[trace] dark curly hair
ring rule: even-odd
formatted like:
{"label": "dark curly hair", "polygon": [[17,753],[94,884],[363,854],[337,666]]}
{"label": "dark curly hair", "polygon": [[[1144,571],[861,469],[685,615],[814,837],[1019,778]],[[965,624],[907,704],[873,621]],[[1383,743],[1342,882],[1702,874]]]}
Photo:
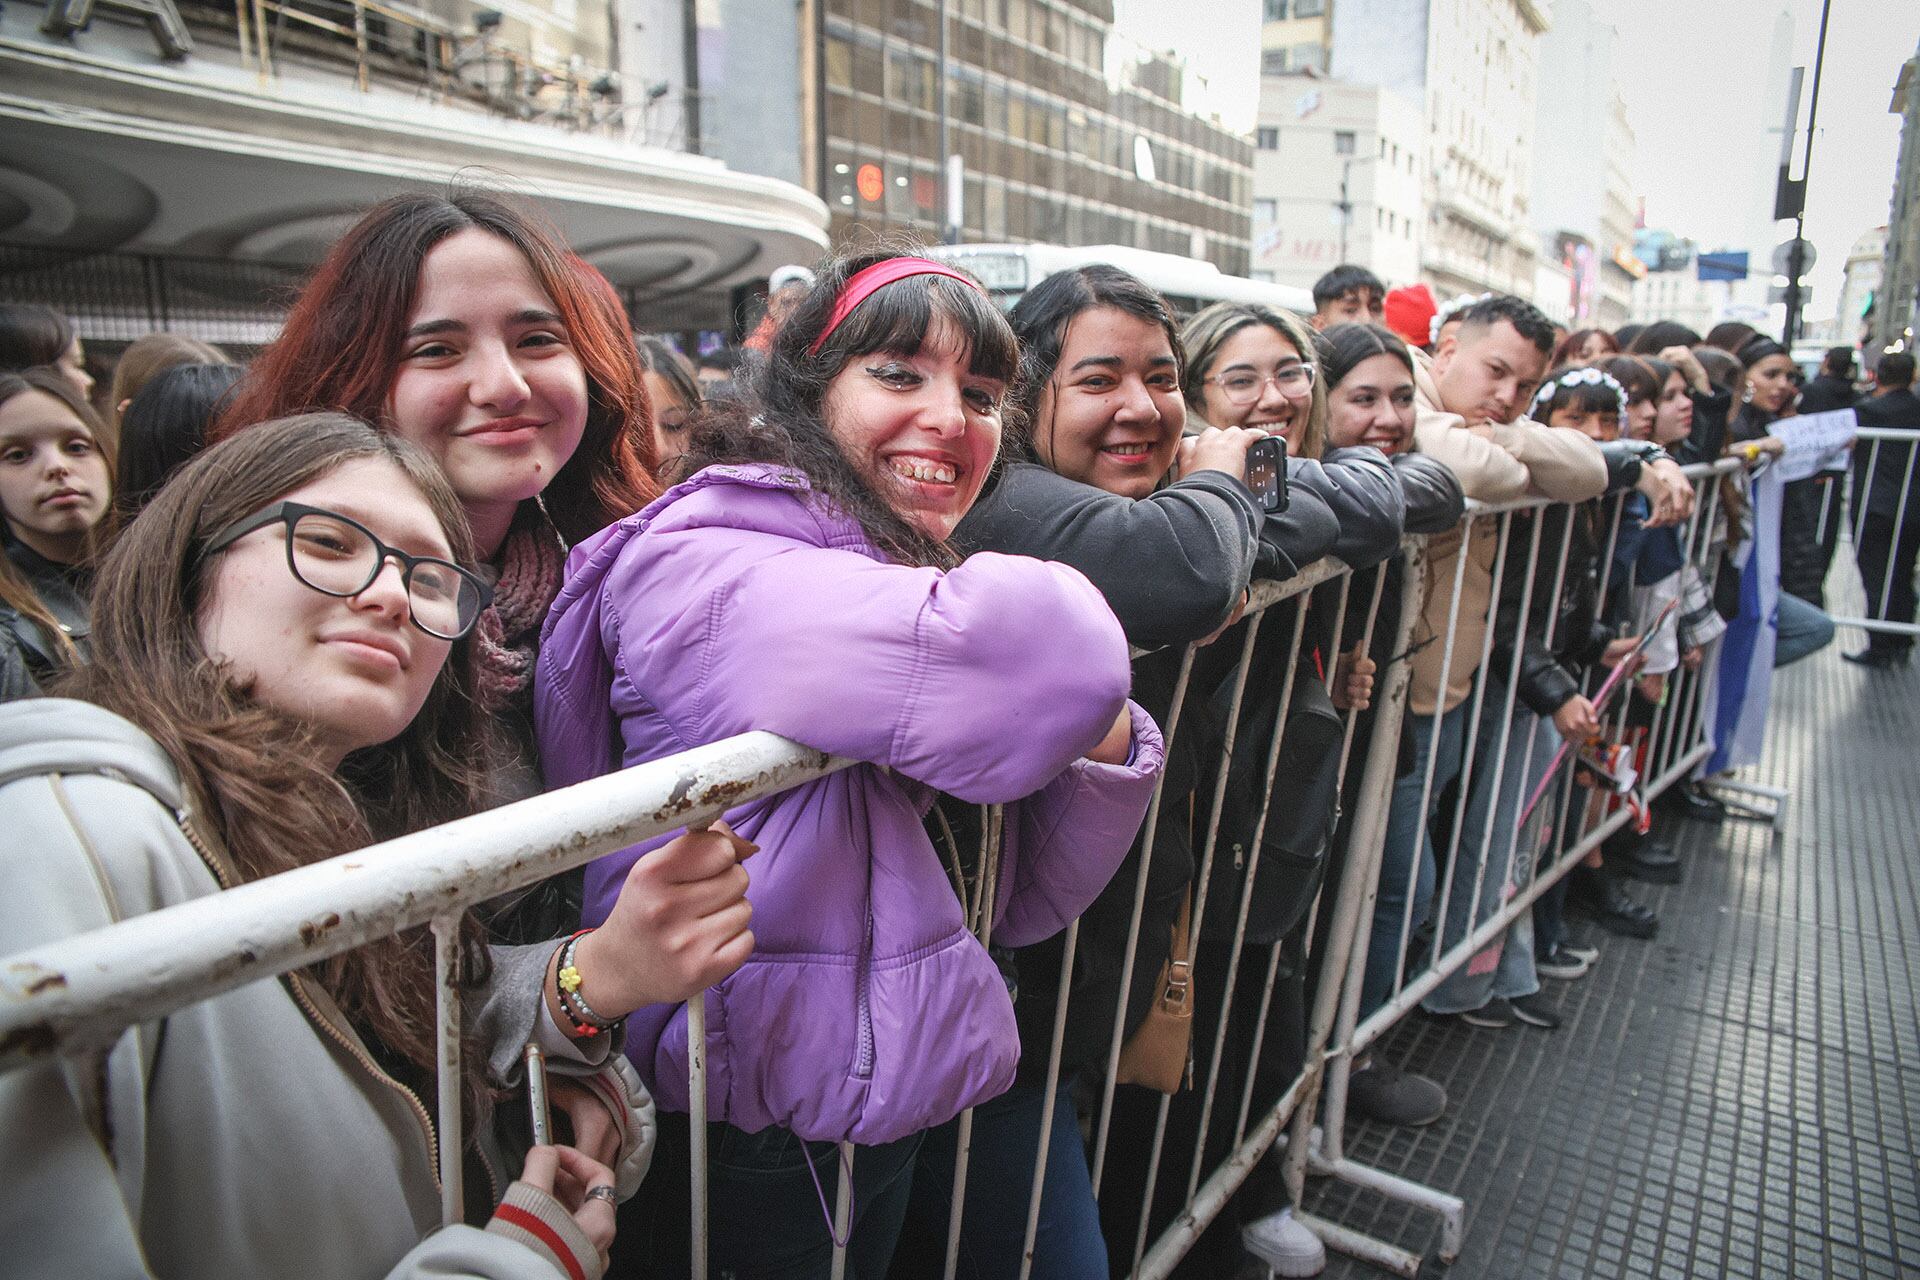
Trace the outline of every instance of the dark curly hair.
{"label": "dark curly hair", "polygon": [[765,359],[744,364],[739,375],[747,384],[744,398],[707,407],[691,424],[689,452],[666,470],[669,482],[688,477],[713,464],[768,461],[806,474],[814,492],[857,521],[874,545],[896,563],[952,567],[960,558],[944,541],[934,538],[896,512],[833,437],[824,409],[829,386],[853,358],[879,351],[909,357],[918,353],[939,321],[957,329],[971,374],[1003,381],[1009,386],[1003,431],[1016,432],[1019,348],[1008,322],[979,287],[937,275],[913,276],[887,285],[867,298],[813,350],[845,285],[857,272],[912,250],[888,249],[838,256],[819,267],[815,284],[777,331]]}

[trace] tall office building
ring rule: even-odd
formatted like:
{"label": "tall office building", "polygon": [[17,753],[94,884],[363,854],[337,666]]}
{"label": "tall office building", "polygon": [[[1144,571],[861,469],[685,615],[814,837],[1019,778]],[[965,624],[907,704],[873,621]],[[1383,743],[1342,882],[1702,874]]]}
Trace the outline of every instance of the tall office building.
{"label": "tall office building", "polygon": [[1391,89],[1423,105],[1425,121],[1421,274],[1442,294],[1491,290],[1532,295],[1538,251],[1531,206],[1538,40],[1550,25],[1550,0],[1339,0],[1333,4],[1331,72],[1335,79]]}
{"label": "tall office building", "polygon": [[[798,7],[798,34],[783,21],[748,20],[746,0],[702,4],[694,41],[702,150],[742,169],[795,172],[827,202],[834,241],[893,230],[939,240],[946,225],[946,173],[940,143],[941,106],[946,104],[948,154],[962,166],[957,234],[962,240],[1124,245],[1203,258],[1236,275],[1248,272],[1252,161],[1251,140],[1203,112],[1193,71],[1169,55],[1136,49],[1114,30],[1111,0],[807,0]],[[942,75],[942,22],[947,58]]]}
{"label": "tall office building", "polygon": [[1569,278],[1565,322],[1575,327],[1617,328],[1626,321],[1633,304],[1633,285],[1646,269],[1632,254],[1636,215],[1632,176],[1634,135],[1619,88],[1615,31],[1588,0],[1557,0],[1552,26],[1538,42],[1538,83],[1534,137],[1554,143],[1535,148],[1530,203],[1534,226]]}
{"label": "tall office building", "polygon": [[1876,296],[1870,352],[1889,349],[1914,350],[1916,326],[1920,326],[1920,49],[1902,65],[1888,110],[1902,116],[1901,138],[1889,215],[1881,283]]}

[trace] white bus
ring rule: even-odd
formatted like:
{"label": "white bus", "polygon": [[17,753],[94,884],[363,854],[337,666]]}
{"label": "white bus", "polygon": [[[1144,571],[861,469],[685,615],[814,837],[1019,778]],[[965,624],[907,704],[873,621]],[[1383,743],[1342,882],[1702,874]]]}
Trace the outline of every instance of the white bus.
{"label": "white bus", "polygon": [[1126,270],[1163,294],[1184,319],[1213,302],[1224,300],[1283,308],[1306,317],[1314,310],[1310,290],[1226,275],[1208,261],[1117,245],[1066,247],[1043,244],[967,244],[929,246],[924,256],[964,269],[979,279],[1002,309],[1011,309],[1030,287],[1055,272],[1103,262]]}

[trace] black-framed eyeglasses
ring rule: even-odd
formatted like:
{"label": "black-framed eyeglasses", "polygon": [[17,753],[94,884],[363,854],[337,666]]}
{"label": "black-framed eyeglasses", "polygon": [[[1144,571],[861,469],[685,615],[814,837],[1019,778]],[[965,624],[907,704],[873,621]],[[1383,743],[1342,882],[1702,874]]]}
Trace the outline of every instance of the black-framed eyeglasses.
{"label": "black-framed eyeglasses", "polygon": [[386,544],[359,522],[330,510],[282,500],[230,525],[209,542],[200,557],[204,561],[250,533],[277,523],[284,525],[287,566],[298,581],[322,594],[340,598],[355,597],[375,582],[389,558],[399,562],[408,596],[411,622],[425,634],[454,641],[469,633],[492,598],[492,589],[474,573],[445,559],[413,556]]}

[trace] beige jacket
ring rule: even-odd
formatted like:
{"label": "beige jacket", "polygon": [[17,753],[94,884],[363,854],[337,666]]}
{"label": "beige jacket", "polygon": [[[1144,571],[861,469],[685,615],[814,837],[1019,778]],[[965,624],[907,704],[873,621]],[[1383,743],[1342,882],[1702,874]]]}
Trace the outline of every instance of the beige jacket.
{"label": "beige jacket", "polygon": [[[260,981],[131,1028],[102,1054],[33,1064],[0,1076],[0,1271],[15,1275],[240,1280],[298,1276],[305,1280],[554,1280],[601,1273],[590,1241],[553,1198],[517,1182],[488,1229],[441,1225],[433,1123],[420,1099],[388,1077],[319,986],[300,976]],[[48,697],[0,706],[0,884],[0,951],[9,954],[220,891],[231,866],[191,820],[189,800],[175,767],[153,741],[129,722],[91,704]],[[552,943],[543,947],[496,949],[495,981],[483,1008],[467,1010],[498,1074],[530,1036]],[[637,1147],[622,1156],[622,1191],[630,1195],[646,1163]],[[624,1126],[650,1149],[651,1103]],[[592,1065],[555,1063],[560,1070],[595,1071]]]}
{"label": "beige jacket", "polygon": [[[1607,480],[1606,466],[1597,444],[1573,429],[1546,427],[1524,418],[1482,429],[1468,429],[1461,416],[1441,411],[1438,390],[1422,354],[1416,353],[1416,418],[1413,447],[1450,467],[1470,500],[1501,504],[1529,497],[1578,503],[1602,494]],[[1452,710],[1468,696],[1481,661],[1492,592],[1492,578],[1499,533],[1497,520],[1468,520],[1451,532],[1433,535],[1427,545],[1425,606],[1414,630],[1410,706],[1419,715]],[[1449,618],[1455,618],[1456,637],[1443,691],[1441,680]],[[1472,531],[1464,571],[1459,568],[1464,529]],[[1459,583],[1457,616],[1454,610],[1455,582]]]}

